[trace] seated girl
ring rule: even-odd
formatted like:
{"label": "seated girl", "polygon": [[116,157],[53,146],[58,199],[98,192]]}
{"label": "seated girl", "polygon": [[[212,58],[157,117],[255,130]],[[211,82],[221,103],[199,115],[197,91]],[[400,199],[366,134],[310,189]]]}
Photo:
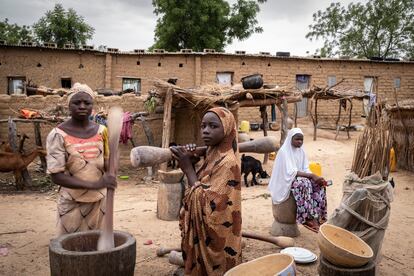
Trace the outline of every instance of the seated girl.
{"label": "seated girl", "polygon": [[326,181],[322,178],[312,173],[309,168],[307,158],[302,146],[304,136],[300,128],[293,128],[288,133],[287,138],[278,152],[275,160],[271,177],[268,187],[272,197],[273,204],[279,204],[288,199],[291,192],[296,202],[297,208],[296,221],[314,232],[318,232],[320,224],[326,222],[327,212],[326,190],[325,192]]}

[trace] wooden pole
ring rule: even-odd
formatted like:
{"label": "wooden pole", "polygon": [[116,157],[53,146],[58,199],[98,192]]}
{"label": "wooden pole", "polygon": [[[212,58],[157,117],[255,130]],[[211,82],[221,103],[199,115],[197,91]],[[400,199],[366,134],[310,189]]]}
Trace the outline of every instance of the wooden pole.
{"label": "wooden pole", "polygon": [[297,104],[296,102],[294,105],[294,126],[296,129],[297,125],[297,115],[298,111]]}
{"label": "wooden pole", "polygon": [[[11,117],[9,117],[8,120],[8,136],[9,144],[14,153],[18,154],[17,150],[16,137],[16,125]],[[18,177],[15,178],[17,188],[21,187],[21,181],[23,181],[23,187],[26,185],[32,185],[32,180],[27,170],[27,168],[26,168],[22,170],[22,179],[17,179]]]}
{"label": "wooden pole", "polygon": [[349,131],[351,126],[352,120],[352,115],[353,103],[351,99],[348,99],[348,100],[350,104],[350,109],[349,120],[347,130],[347,134],[349,140],[350,138],[350,136]]}
{"label": "wooden pole", "polygon": [[342,106],[341,105],[341,100],[339,100],[339,107],[338,114],[336,122],[336,131],[335,140],[336,140],[339,133],[339,123],[341,115]]}
{"label": "wooden pole", "polygon": [[[265,106],[260,106],[259,111],[260,109],[262,119],[263,129],[263,134],[266,138],[267,134],[268,121],[267,110],[267,106],[263,105]],[[268,156],[267,152],[264,156],[263,164],[267,164],[268,160]]]}
{"label": "wooden pole", "polygon": [[[312,97],[310,101],[311,105],[310,110],[310,115],[312,120],[314,131],[313,135],[313,139],[314,141],[316,140],[317,124],[317,99],[316,97]],[[312,109],[313,107],[314,109],[315,114],[313,114]],[[314,101],[315,103],[315,107],[312,106],[314,106]]]}
{"label": "wooden pole", "polygon": [[151,130],[148,125],[147,120],[146,118],[142,116],[138,119],[141,121],[145,136],[146,136],[148,143],[148,145],[153,146],[155,146],[153,134]]}
{"label": "wooden pole", "polygon": [[316,98],[315,101],[315,117],[314,132],[314,140],[315,142],[317,138],[317,134],[318,118],[318,98]]}
{"label": "wooden pole", "polygon": [[280,145],[282,146],[287,136],[288,130],[287,126],[288,116],[288,109],[287,100],[283,98],[282,105],[277,105],[282,115],[281,126],[281,134]]}
{"label": "wooden pole", "polygon": [[[168,148],[169,146],[170,140],[171,120],[171,114],[173,94],[173,89],[169,88],[166,93],[164,105],[163,129],[162,144],[162,148]],[[161,170],[166,171],[167,169],[167,163],[163,163],[160,167]]]}
{"label": "wooden pole", "polygon": [[[42,147],[43,148],[41,137],[40,123],[38,122],[34,122],[33,124],[34,126],[35,142],[38,147]],[[46,160],[45,156],[40,155],[41,164],[42,172],[46,172],[47,165],[46,164]]]}

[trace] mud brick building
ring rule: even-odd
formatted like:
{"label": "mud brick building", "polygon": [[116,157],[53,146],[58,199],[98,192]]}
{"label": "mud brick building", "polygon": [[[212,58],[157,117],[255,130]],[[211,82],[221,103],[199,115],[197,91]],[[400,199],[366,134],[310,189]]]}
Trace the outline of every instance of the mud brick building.
{"label": "mud brick building", "polygon": [[[119,91],[129,88],[136,90],[136,95],[105,97],[99,97],[98,103],[112,104],[119,101],[126,110],[135,112],[143,109],[143,99],[152,86],[151,78],[169,79],[176,78],[180,87],[192,87],[216,82],[237,84],[242,77],[254,73],[261,73],[265,82],[282,86],[296,86],[303,88],[315,85],[322,87],[334,84],[344,78],[354,86],[373,91],[382,100],[392,100],[394,88],[399,98],[414,98],[414,61],[377,61],[365,59],[340,59],[326,58],[278,56],[267,53],[251,54],[240,52],[233,54],[215,52],[207,49],[201,53],[185,49],[180,52],[171,53],[160,50],[149,52],[138,50],[123,52],[111,48],[101,51],[88,47],[81,49],[58,49],[52,44],[46,46],[0,45],[0,120],[14,114],[9,107],[16,110],[20,107],[44,108],[65,100],[54,97],[24,96],[24,91],[19,88],[23,81],[54,88],[69,87],[76,82],[86,83],[93,89],[108,89]],[[319,105],[321,123],[328,123],[334,121],[338,108],[338,102],[323,101]],[[242,108],[239,113],[239,120],[261,121],[258,108]],[[358,120],[363,112],[362,103],[354,103],[353,116]],[[306,116],[310,105],[304,100],[299,109],[300,116]],[[4,126],[0,126],[0,140],[4,137]],[[289,106],[289,113],[294,109]]]}

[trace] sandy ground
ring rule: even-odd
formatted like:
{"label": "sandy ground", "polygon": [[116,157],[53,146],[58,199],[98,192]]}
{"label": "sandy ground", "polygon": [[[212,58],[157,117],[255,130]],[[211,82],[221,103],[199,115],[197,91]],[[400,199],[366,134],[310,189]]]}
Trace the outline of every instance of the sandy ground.
{"label": "sandy ground", "polygon": [[[0,257],[0,275],[49,275],[48,245],[55,232],[56,192],[5,192],[1,189],[0,202],[0,247],[8,248],[8,254]],[[130,174],[130,180],[119,182],[119,187],[116,192],[115,215],[115,229],[126,231],[134,235],[137,241],[136,275],[171,275],[176,267],[169,264],[167,258],[155,258],[155,249],[160,246],[178,246],[180,241],[178,222],[161,221],[156,218],[157,183],[144,184],[132,169],[125,168],[122,174]],[[414,227],[413,202],[414,190],[413,182],[414,174],[403,171],[392,173],[396,183],[395,199],[392,205],[391,219],[385,235],[380,261],[377,267],[377,275],[414,275]],[[305,148],[310,160],[322,163],[324,178],[333,180],[334,185],[327,189],[329,215],[339,203],[342,195],[342,182],[351,165],[355,141],[358,133],[352,133],[352,140],[346,140],[346,135],[342,133],[337,141],[333,141],[334,133],[320,129],[318,141],[312,141],[310,125],[302,126],[305,132]],[[273,220],[271,205],[266,186],[256,186],[247,188],[243,186],[242,192],[243,202],[243,229],[267,235]],[[247,245],[243,252],[243,261],[248,261],[261,256],[281,251],[275,245],[247,239]],[[295,239],[297,246],[305,247],[319,254],[316,234],[300,226],[301,236]],[[318,262],[308,265],[297,265],[298,275],[317,275]],[[270,173],[273,161],[271,161],[265,167]],[[152,245],[142,244],[149,239],[153,241]],[[5,179],[11,175],[2,174],[0,178]],[[260,137],[260,132],[251,134],[255,137]],[[278,132],[270,132],[270,135],[279,135]],[[127,156],[123,161],[127,164]]]}

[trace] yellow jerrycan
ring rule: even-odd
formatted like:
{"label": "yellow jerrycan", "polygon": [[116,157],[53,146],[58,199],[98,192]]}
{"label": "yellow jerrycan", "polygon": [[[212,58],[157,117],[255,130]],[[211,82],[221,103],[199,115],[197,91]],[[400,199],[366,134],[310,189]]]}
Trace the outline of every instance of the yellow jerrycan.
{"label": "yellow jerrycan", "polygon": [[241,121],[240,126],[240,131],[247,133],[248,133],[250,129],[250,125],[248,121]]}
{"label": "yellow jerrycan", "polygon": [[396,159],[395,152],[394,148],[391,148],[390,151],[390,170],[391,172],[395,172],[396,170]]}
{"label": "yellow jerrycan", "polygon": [[321,177],[322,173],[322,168],[320,163],[316,162],[309,162],[309,168],[313,174],[317,175],[317,176]]}

